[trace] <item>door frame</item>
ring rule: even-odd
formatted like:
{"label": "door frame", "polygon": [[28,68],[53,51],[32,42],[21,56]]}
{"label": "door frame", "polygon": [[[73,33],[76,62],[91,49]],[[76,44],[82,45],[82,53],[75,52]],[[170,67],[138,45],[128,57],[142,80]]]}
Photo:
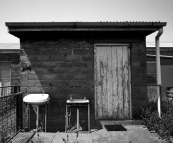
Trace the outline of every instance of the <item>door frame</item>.
{"label": "door frame", "polygon": [[129,96],[130,100],[129,98],[130,102],[129,100],[130,104],[129,102],[130,106],[129,104],[130,108],[129,106],[130,110],[129,108],[130,114],[130,121],[132,118],[132,102],[131,98],[132,100],[131,95],[131,68],[130,55],[131,57],[130,52],[130,44],[128,43],[95,43],[94,46],[94,83],[95,95],[94,94],[95,98],[95,106],[94,106],[95,108],[95,119],[97,119],[96,114],[97,111],[96,110],[97,110],[96,105],[96,85],[97,83],[95,82],[96,80],[96,71],[95,73],[96,69],[96,61],[95,57],[96,53],[96,47],[99,46],[112,46],[110,45],[115,46],[128,46],[129,56],[129,75],[130,83],[129,87],[130,86],[129,90],[130,94]]}

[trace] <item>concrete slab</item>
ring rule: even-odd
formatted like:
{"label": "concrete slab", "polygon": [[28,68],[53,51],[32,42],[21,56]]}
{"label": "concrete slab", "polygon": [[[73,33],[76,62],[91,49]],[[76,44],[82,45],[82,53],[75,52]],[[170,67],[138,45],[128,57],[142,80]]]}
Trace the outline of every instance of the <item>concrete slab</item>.
{"label": "concrete slab", "polygon": [[46,143],[52,143],[52,141],[54,138],[56,133],[49,133],[45,132],[47,133],[43,132],[38,132],[40,133],[36,133],[34,137],[33,136],[32,140],[34,143],[38,142],[43,143],[41,142]]}
{"label": "concrete slab", "polygon": [[[166,141],[161,140],[157,134],[155,133],[150,133],[145,126],[141,125],[124,125],[124,126],[126,129],[126,131],[107,131],[106,128],[103,127],[103,129],[99,130],[92,131],[92,133],[80,133],[79,132],[78,137],[76,133],[66,133],[62,132],[52,133],[39,133],[39,139],[37,135],[37,133],[32,140],[36,143],[38,142],[51,143],[166,143]],[[65,139],[66,141],[66,142],[62,140]]]}
{"label": "concrete slab", "polygon": [[92,135],[90,134],[79,134],[78,140],[77,138],[78,143],[92,143]]}
{"label": "concrete slab", "polygon": [[125,142],[130,143],[126,141],[128,141],[127,132],[128,131],[120,131],[122,132],[118,131],[108,131],[105,129],[103,129],[92,133],[92,135],[93,143],[127,143]]}
{"label": "concrete slab", "polygon": [[155,133],[151,133],[142,125],[126,125],[128,126],[123,126],[128,130],[126,131],[107,131],[105,128],[101,130],[92,133],[92,135],[93,143],[166,143],[166,141],[161,140],[157,134]]}
{"label": "concrete slab", "polygon": [[147,129],[147,128],[141,125],[140,126],[136,126],[132,125],[134,126],[126,126],[126,127],[128,131],[128,140],[129,140],[133,143],[133,142],[136,143],[151,143],[149,142],[154,143],[166,143],[166,141],[159,139],[159,136],[155,133],[150,133]]}
{"label": "concrete slab", "polygon": [[[55,138],[54,138],[52,143],[66,143],[63,141],[63,137],[67,142],[68,143],[92,143],[92,138],[91,134],[78,134],[78,138],[76,133],[67,133],[69,134],[63,133],[56,133]],[[69,142],[67,141],[68,139],[69,141]]]}

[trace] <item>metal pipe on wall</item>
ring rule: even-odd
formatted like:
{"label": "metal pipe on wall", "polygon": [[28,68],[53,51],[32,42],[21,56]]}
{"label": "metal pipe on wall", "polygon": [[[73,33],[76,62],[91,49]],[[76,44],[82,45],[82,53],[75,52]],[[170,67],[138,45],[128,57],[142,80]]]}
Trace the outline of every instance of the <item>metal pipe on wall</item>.
{"label": "metal pipe on wall", "polygon": [[160,119],[161,117],[161,95],[160,91],[161,85],[161,73],[160,58],[160,47],[159,42],[160,44],[160,39],[159,39],[163,32],[163,27],[159,28],[159,29],[158,33],[155,38],[156,50],[156,63],[157,77],[157,88],[158,102],[158,112]]}

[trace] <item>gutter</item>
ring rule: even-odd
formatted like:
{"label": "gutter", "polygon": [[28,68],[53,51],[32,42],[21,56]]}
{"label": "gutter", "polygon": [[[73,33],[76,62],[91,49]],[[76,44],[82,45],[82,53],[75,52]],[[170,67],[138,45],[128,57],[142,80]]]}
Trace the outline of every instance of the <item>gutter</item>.
{"label": "gutter", "polygon": [[161,117],[161,73],[160,58],[160,47],[159,42],[160,44],[160,39],[159,39],[163,32],[163,27],[159,28],[159,29],[158,33],[155,38],[156,50],[156,63],[157,77],[157,88],[158,102],[158,112],[160,119]]}
{"label": "gutter", "polygon": [[[173,56],[161,55],[159,56],[162,58],[173,58]],[[156,55],[148,54],[146,54],[146,56],[151,57],[156,57]]]}

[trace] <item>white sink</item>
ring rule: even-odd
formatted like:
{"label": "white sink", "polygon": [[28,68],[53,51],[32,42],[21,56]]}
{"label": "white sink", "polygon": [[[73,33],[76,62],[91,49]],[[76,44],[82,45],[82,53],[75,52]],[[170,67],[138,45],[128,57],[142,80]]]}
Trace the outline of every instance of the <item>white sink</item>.
{"label": "white sink", "polygon": [[26,102],[31,104],[35,104],[40,105],[38,104],[43,104],[48,101],[50,100],[50,98],[48,94],[30,94],[26,95],[23,99],[23,102]]}
{"label": "white sink", "polygon": [[83,99],[71,99],[67,100],[67,103],[89,103],[89,100]]}

